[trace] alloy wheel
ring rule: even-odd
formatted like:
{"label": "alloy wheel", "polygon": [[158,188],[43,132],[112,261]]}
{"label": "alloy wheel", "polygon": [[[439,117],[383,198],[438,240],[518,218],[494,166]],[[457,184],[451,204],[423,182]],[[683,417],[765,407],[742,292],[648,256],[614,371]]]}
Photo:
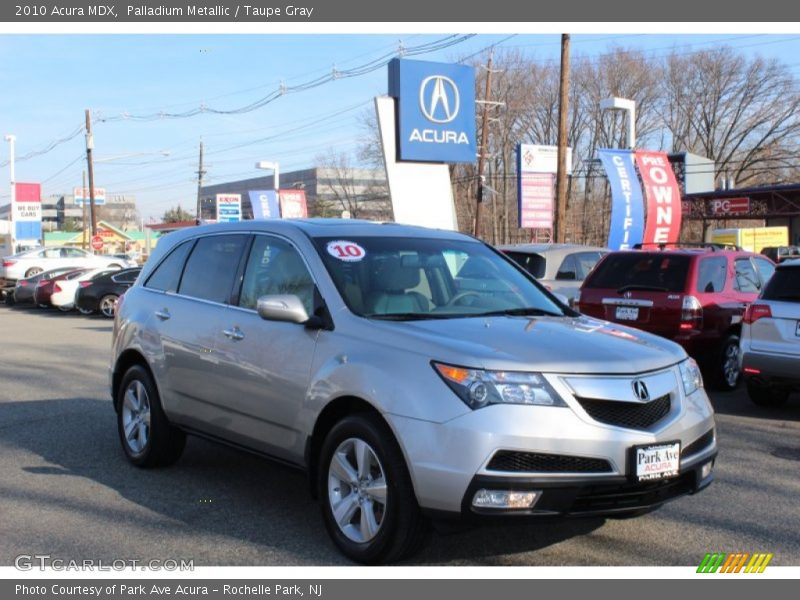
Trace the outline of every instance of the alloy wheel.
{"label": "alloy wheel", "polygon": [[734,344],[729,344],[725,350],[723,365],[723,372],[726,383],[731,387],[735,387],[740,375],[739,362],[739,346]]}
{"label": "alloy wheel", "polygon": [[144,385],[137,378],[129,383],[125,393],[121,409],[125,443],[133,454],[140,454],[146,449],[150,433],[150,401]]}
{"label": "alloy wheel", "polygon": [[356,438],[348,438],[341,443],[332,455],[328,471],[328,499],[333,517],[341,532],[350,540],[357,543],[365,543],[371,541],[378,533],[386,516],[387,486],[385,472],[374,449],[364,440]]}

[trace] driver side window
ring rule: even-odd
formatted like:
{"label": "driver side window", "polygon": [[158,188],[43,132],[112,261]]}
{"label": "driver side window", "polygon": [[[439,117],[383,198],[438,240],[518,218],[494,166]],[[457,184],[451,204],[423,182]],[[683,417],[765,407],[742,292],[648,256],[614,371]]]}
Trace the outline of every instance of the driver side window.
{"label": "driver side window", "polygon": [[297,250],[284,240],[264,235],[257,235],[253,243],[245,270],[239,304],[242,308],[256,309],[258,298],[265,295],[280,295],[291,294],[299,297],[309,315],[314,313],[314,296],[315,284],[305,264]]}

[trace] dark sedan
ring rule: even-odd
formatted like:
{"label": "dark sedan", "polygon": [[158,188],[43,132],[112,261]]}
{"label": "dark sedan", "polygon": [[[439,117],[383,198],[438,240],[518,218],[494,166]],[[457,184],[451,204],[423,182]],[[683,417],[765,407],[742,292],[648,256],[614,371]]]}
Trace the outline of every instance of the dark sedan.
{"label": "dark sedan", "polygon": [[78,267],[72,266],[57,268],[39,273],[17,281],[13,289],[9,291],[6,297],[6,303],[9,305],[16,305],[33,304],[35,288],[40,281],[46,281],[67,273],[78,269]]}
{"label": "dark sedan", "polygon": [[132,268],[103,274],[87,281],[80,282],[76,297],[76,308],[83,314],[91,314],[98,312],[105,317],[113,318],[118,298],[134,283],[142,268]]}
{"label": "dark sedan", "polygon": [[69,271],[53,277],[49,279],[40,280],[35,284],[33,300],[35,305],[44,308],[49,308],[51,304],[50,300],[54,290],[54,286],[57,285],[58,281],[76,279],[91,269],[81,268]]}

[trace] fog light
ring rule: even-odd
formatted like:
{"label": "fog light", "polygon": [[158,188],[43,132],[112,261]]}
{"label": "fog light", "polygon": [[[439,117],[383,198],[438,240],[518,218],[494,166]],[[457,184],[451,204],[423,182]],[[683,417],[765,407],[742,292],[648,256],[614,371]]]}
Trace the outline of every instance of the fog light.
{"label": "fog light", "polygon": [[701,470],[701,478],[699,479],[703,480],[707,478],[711,473],[713,466],[713,461],[712,461],[702,465]]}
{"label": "fog light", "polygon": [[527,509],[532,508],[538,499],[541,493],[540,491],[524,491],[492,490],[480,489],[475,494],[472,502],[472,506],[478,508],[505,509]]}

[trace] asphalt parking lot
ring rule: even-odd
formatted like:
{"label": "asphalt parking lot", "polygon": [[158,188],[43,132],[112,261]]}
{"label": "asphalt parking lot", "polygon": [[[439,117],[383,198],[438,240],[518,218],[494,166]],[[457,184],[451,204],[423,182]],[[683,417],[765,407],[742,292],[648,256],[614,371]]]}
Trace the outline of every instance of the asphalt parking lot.
{"label": "asphalt parking lot", "polygon": [[[19,554],[47,554],[60,559],[193,559],[195,565],[348,565],[326,535],[317,504],[309,497],[303,474],[250,455],[190,437],[184,457],[171,469],[140,471],[125,460],[117,438],[115,420],[107,390],[107,359],[111,335],[111,321],[38,309],[0,309],[0,565],[11,565]],[[769,411],[751,404],[741,388],[733,393],[713,393],[720,444],[715,483],[701,495],[679,499],[650,515],[628,520],[580,519],[556,522],[518,522],[445,534],[434,531],[426,548],[409,562],[430,565],[697,565],[707,551],[774,552],[773,565],[800,565],[800,528],[796,527],[800,486],[800,395],[783,408]]]}

